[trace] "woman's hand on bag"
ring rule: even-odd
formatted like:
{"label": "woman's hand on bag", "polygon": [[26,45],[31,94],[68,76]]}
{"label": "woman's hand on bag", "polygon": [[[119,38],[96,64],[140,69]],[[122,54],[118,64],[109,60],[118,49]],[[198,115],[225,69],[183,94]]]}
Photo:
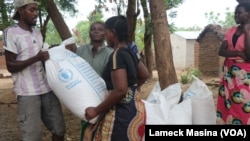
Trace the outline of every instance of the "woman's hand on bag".
{"label": "woman's hand on bag", "polygon": [[88,121],[92,119],[98,115],[97,111],[96,111],[95,107],[90,107],[86,108],[85,112],[85,116]]}

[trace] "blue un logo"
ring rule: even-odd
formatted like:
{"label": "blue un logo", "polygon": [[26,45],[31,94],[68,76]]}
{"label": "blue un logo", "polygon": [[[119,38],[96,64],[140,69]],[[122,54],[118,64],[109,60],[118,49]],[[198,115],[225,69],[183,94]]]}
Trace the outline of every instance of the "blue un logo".
{"label": "blue un logo", "polygon": [[62,82],[66,82],[72,79],[73,75],[72,71],[68,69],[62,69],[60,70],[59,71],[59,78]]}

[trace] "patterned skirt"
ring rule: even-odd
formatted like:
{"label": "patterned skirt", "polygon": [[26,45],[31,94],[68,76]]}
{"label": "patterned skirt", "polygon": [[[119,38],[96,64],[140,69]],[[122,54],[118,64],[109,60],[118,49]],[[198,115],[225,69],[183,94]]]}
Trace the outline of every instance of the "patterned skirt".
{"label": "patterned skirt", "polygon": [[223,70],[223,75],[221,79],[220,84],[217,102],[217,124],[226,124],[243,125],[250,124],[250,63],[245,62],[231,59],[226,59],[224,63]]}
{"label": "patterned skirt", "polygon": [[86,128],[84,135],[84,141],[142,141],[143,139],[144,134],[145,130],[144,130],[146,122],[146,117],[145,108],[143,103],[140,99],[136,99],[135,97],[135,93],[136,89],[134,88],[130,88],[127,93],[120,103],[115,106],[111,109],[107,110],[109,111],[103,115],[98,116],[100,117],[100,118],[96,124],[90,125]]}

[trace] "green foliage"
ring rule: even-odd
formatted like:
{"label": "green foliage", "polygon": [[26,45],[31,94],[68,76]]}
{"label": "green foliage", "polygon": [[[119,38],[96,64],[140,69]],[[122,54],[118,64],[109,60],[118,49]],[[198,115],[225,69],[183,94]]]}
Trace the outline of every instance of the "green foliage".
{"label": "green foliage", "polygon": [[[236,24],[234,18],[234,12],[231,12],[229,8],[226,8],[225,17],[224,21],[221,17],[221,13],[214,13],[213,11],[209,12],[207,12],[205,13],[205,17],[207,20],[209,24],[216,24],[220,25],[225,28],[228,28],[235,25]],[[202,28],[198,26],[195,26],[186,28],[180,27],[176,28],[175,32],[176,31],[198,31],[202,30]]]}
{"label": "green foliage", "polygon": [[85,45],[85,43],[89,43],[90,42],[89,35],[90,22],[88,21],[81,21],[77,23],[76,27],[75,27],[77,31],[79,31],[84,43]]}
{"label": "green foliage", "polygon": [[230,12],[229,9],[230,8],[227,8],[227,12],[225,13],[226,15],[225,20],[218,23],[220,24],[224,27],[227,28],[231,27],[236,24],[234,18],[234,12]]}
{"label": "green foliage", "polygon": [[194,27],[182,28],[184,27],[178,28],[177,27],[176,31],[200,31],[203,29],[201,27],[197,26],[192,26]]}
{"label": "green foliage", "polygon": [[[11,17],[14,11],[14,6],[13,4],[14,0],[1,0],[0,3],[0,31],[1,31],[8,26],[13,24],[14,22],[15,21],[11,19]],[[70,16],[76,15],[75,14],[79,11],[75,9],[75,5],[77,1],[78,0],[55,0],[55,2],[65,17],[69,12]],[[50,24],[48,28],[47,26],[47,32],[49,32],[50,33],[46,33],[46,41],[50,44],[56,44],[60,42],[60,37],[58,33],[55,29],[53,24]],[[40,2],[39,11],[39,20],[38,27],[42,28],[44,23],[41,23],[46,20],[46,16],[48,16],[45,6],[48,2],[47,1],[49,0],[38,0],[36,1]]]}
{"label": "green foliage", "polygon": [[14,22],[15,21],[10,18],[12,16],[11,13],[12,15],[11,11],[13,10],[13,3],[12,5],[13,0],[1,0],[0,3],[0,31],[2,31],[7,27],[10,25],[12,25]]}
{"label": "green foliage", "polygon": [[[114,11],[112,12],[117,14],[115,15],[126,15],[126,10],[128,6],[128,4],[127,0],[108,0],[110,1],[106,0],[94,0],[98,3],[97,4],[96,8],[100,10],[109,11]],[[111,2],[114,6],[111,7],[110,4]]]}
{"label": "green foliage", "polygon": [[47,29],[45,42],[46,42],[50,45],[60,44],[62,41],[59,34],[56,29],[54,25],[51,20],[50,20],[47,26]]}
{"label": "green foliage", "polygon": [[90,22],[90,25],[95,22],[98,21],[102,21],[103,16],[104,17],[102,12],[101,11],[97,9],[97,10],[92,11],[89,15],[88,17],[87,17]]}
{"label": "green foliage", "polygon": [[192,83],[194,79],[193,79],[192,75],[196,76],[197,78],[201,78],[202,74],[198,69],[194,68],[188,68],[190,69],[186,69],[188,70],[182,74],[181,75],[180,82],[183,84]]}
{"label": "green foliage", "polygon": [[[78,10],[75,7],[76,3],[77,5],[78,0],[54,0],[55,3],[58,9],[62,12],[62,16],[70,15],[72,17],[73,15],[74,17],[77,12],[78,14]],[[46,4],[51,0],[35,0],[38,1],[40,4],[39,8],[40,10],[40,14],[41,18],[43,18],[47,16],[48,14],[45,7],[46,7]],[[11,0],[13,1],[15,0]]]}
{"label": "green foliage", "polygon": [[[75,4],[76,4],[78,0],[55,0],[55,2],[62,11],[67,12],[72,16],[74,16],[77,12],[78,14],[78,10],[75,8]],[[42,1],[44,0],[40,0]]]}
{"label": "green foliage", "polygon": [[177,31],[177,28],[174,23],[170,23],[169,26],[169,32],[171,33],[175,33],[173,32]]}
{"label": "green foliage", "polygon": [[219,20],[220,18],[219,19],[220,13],[215,13],[212,11],[211,10],[208,14],[206,11],[205,15],[206,19],[207,17],[208,23],[213,24],[215,24],[222,21]]}
{"label": "green foliage", "polygon": [[165,4],[166,10],[170,10],[169,9],[178,7],[179,5],[183,3],[183,0],[165,0]]}
{"label": "green foliage", "polygon": [[145,27],[145,23],[144,22],[142,23],[138,21],[136,26],[135,35],[135,42],[137,46],[139,51],[143,50],[144,48],[144,37]]}
{"label": "green foliage", "polygon": [[215,13],[211,11],[212,12],[206,13],[205,14],[206,19],[207,17],[208,23],[213,24],[218,24],[222,26],[223,27],[227,28],[235,25],[236,24],[234,18],[234,12],[231,12],[229,8],[226,8],[225,19],[223,20],[219,20],[221,19],[220,16],[221,16],[220,13]]}
{"label": "green foliage", "polygon": [[[168,10],[172,8],[176,8],[184,2],[183,0],[165,0],[165,4],[166,10]],[[169,25],[168,24],[169,28],[169,32],[172,33],[176,31],[177,30],[177,26],[176,28],[174,21],[173,23],[168,23]],[[170,10],[168,16],[171,18],[176,18],[177,14],[177,11]]]}
{"label": "green foliage", "polygon": [[182,84],[188,84],[189,80],[188,79],[188,75],[187,74],[183,74],[179,77],[181,77],[181,80],[180,80]]}

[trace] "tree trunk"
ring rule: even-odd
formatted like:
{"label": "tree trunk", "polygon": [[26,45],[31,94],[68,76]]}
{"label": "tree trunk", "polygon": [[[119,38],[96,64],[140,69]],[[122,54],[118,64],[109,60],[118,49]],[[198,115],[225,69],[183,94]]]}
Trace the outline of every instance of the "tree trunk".
{"label": "tree trunk", "polygon": [[[48,15],[45,20],[43,24],[41,24],[40,29],[41,33],[43,37],[43,41],[45,41],[46,38],[47,26],[50,19],[50,16]],[[42,21],[40,17],[39,20],[40,18],[40,23],[42,23]]]}
{"label": "tree trunk", "polygon": [[155,52],[156,66],[158,71],[159,83],[162,90],[166,88],[170,85],[177,83],[178,81],[176,73],[173,62],[173,58],[171,46],[168,24],[166,13],[164,0],[150,0],[150,8],[152,20],[153,28],[153,34],[154,40]]}
{"label": "tree trunk", "polygon": [[134,40],[135,42],[135,31],[137,18],[138,14],[136,12],[136,0],[128,0],[128,7],[126,12],[127,20],[129,27],[128,26],[129,30],[128,28],[129,32],[128,30],[129,34],[129,38],[128,41],[132,43]]}
{"label": "tree trunk", "polygon": [[146,60],[145,58],[147,68],[149,73],[150,73],[150,78],[152,78],[152,74],[154,63],[152,48],[151,43],[152,45],[152,26],[151,22],[150,17],[147,6],[147,1],[145,0],[141,0],[141,5],[143,10],[144,16],[145,25],[144,42],[145,48],[144,46],[145,56]]}
{"label": "tree trunk", "polygon": [[[68,38],[72,37],[72,34],[71,34],[69,29],[64,20],[55,3],[54,4],[54,0],[47,0],[46,5],[46,9],[54,24],[62,40],[68,39]],[[74,44],[66,47],[68,48],[68,49],[74,52],[76,51],[76,45]]]}

